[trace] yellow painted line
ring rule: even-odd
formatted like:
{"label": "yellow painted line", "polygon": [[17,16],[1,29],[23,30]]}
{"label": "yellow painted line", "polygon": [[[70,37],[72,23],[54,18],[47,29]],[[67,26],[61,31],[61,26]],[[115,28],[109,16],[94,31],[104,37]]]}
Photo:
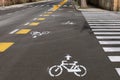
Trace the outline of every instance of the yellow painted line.
{"label": "yellow painted line", "polygon": [[32,26],[37,26],[41,23],[37,22],[33,22],[28,25]]}
{"label": "yellow painted line", "polygon": [[45,20],[45,18],[38,18],[38,20],[42,20],[41,21]]}
{"label": "yellow painted line", "polygon": [[0,52],[4,52],[6,50],[14,44],[14,42],[0,42]]}
{"label": "yellow painted line", "polygon": [[22,29],[17,32],[15,33],[18,34],[26,34],[30,32],[32,30],[30,29]]}
{"label": "yellow painted line", "polygon": [[50,16],[48,14],[44,14],[46,15],[42,15],[45,16]]}

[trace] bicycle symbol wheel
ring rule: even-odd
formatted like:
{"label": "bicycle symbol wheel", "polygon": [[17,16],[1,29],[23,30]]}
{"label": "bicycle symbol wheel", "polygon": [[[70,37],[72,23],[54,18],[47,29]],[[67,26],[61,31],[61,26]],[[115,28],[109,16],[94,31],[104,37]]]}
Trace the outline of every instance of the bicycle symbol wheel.
{"label": "bicycle symbol wheel", "polygon": [[49,72],[50,76],[55,77],[56,77],[62,74],[63,70],[61,66],[56,65],[51,67],[50,66]]}
{"label": "bicycle symbol wheel", "polygon": [[82,77],[86,75],[87,73],[87,72],[86,68],[82,65],[77,65],[79,66],[75,68],[78,69],[82,70],[79,72],[74,72],[75,75],[79,77]]}

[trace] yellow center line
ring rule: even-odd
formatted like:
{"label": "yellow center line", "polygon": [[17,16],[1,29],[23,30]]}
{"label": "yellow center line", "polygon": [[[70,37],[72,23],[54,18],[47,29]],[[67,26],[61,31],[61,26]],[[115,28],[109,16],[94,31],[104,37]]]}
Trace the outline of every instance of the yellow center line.
{"label": "yellow center line", "polygon": [[49,14],[45,14],[42,16],[49,16]]}
{"label": "yellow center line", "polygon": [[38,18],[37,20],[38,20],[42,21],[46,19],[44,18]]}
{"label": "yellow center line", "polygon": [[0,42],[0,52],[4,52],[6,50],[14,44],[14,42]]}
{"label": "yellow center line", "polygon": [[30,32],[32,30],[30,29],[22,29],[17,32],[15,33],[18,34],[26,34]]}
{"label": "yellow center line", "polygon": [[37,22],[33,22],[28,25],[30,26],[37,26],[41,23]]}

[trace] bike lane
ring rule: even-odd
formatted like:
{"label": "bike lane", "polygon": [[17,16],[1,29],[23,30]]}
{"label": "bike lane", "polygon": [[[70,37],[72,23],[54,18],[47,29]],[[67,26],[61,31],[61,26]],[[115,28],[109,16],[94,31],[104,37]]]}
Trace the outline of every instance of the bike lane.
{"label": "bike lane", "polygon": [[[18,62],[12,63],[14,64],[9,71],[5,71],[7,72],[3,80],[16,80],[14,79],[21,80],[71,80],[75,79],[88,80],[118,80],[119,78],[112,66],[107,57],[104,53],[102,49],[99,44],[95,38],[88,25],[83,16],[80,12],[75,11],[72,7],[68,6],[71,5],[68,3],[64,5],[68,5],[62,7],[47,18],[45,22],[41,23],[39,27],[34,28],[33,31],[43,32],[44,31],[48,31],[51,33],[46,35],[40,36],[34,39],[31,34],[25,36],[21,36],[20,35],[18,39],[12,38],[15,40],[19,41],[17,45],[12,48],[12,49],[7,51],[6,53],[10,55],[10,53],[21,54],[21,55],[17,61]],[[80,77],[73,73],[76,70],[69,70],[72,72],[68,72],[68,68],[70,68],[71,66],[67,68],[63,67],[65,64],[62,65],[61,62],[65,60],[67,60],[68,61],[64,63],[68,63],[67,65],[71,65],[69,63],[75,63],[74,61],[78,62],[75,66],[78,71],[80,71],[80,69],[85,70],[88,72],[84,75]],[[52,70],[56,74],[60,72],[60,70],[64,72],[54,78],[49,74]],[[54,66],[56,67],[56,65],[60,65],[59,68],[51,69],[53,65]],[[5,74],[5,72],[1,72],[1,74]],[[78,66],[81,65],[79,70]],[[4,54],[3,57],[7,56]],[[80,74],[84,74],[84,71],[83,72]],[[3,69],[7,68],[9,67],[3,67],[5,68]]]}

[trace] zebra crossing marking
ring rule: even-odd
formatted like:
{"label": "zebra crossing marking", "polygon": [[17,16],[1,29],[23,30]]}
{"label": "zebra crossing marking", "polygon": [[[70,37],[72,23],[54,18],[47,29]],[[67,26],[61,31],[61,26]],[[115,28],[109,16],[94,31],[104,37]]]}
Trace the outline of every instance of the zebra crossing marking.
{"label": "zebra crossing marking", "polygon": [[[82,12],[85,17],[87,21],[90,26],[91,29],[98,40],[100,45],[104,46],[102,47],[104,51],[104,52],[109,53],[113,53],[120,52],[120,46],[118,47],[110,47],[114,45],[114,46],[117,45],[117,46],[120,45],[120,40],[119,42],[120,38],[120,20],[119,20],[113,16],[111,16],[111,14],[113,15],[113,13],[107,12],[109,11],[94,12],[90,10],[88,11],[82,11]],[[117,56],[108,56],[109,60],[112,62],[120,62],[120,57],[119,55]],[[120,76],[120,68],[115,68],[116,71],[119,76]],[[106,47],[107,46],[109,47]]]}

